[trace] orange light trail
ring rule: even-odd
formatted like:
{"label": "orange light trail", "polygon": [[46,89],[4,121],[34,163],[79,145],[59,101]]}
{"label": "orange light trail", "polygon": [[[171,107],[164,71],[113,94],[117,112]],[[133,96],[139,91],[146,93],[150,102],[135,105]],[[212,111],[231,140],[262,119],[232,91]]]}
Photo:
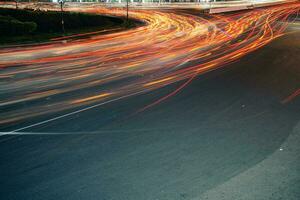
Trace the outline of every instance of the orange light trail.
{"label": "orange light trail", "polygon": [[[146,25],[132,29],[98,35],[97,32],[85,39],[73,37],[56,38],[51,42],[44,44],[7,47],[0,49],[0,105],[1,109],[0,124],[11,123],[37,116],[65,111],[82,106],[109,100],[133,94],[151,91],[179,81],[186,80],[182,86],[169,95],[157,101],[157,103],[175,94],[199,75],[224,66],[267,44],[278,37],[283,35],[288,24],[287,20],[290,15],[297,14],[300,8],[300,3],[293,3],[235,14],[212,16],[208,19],[202,17],[174,11],[140,10],[130,10],[129,15],[133,18],[144,21]],[[67,7],[68,11],[86,12],[124,17],[125,13],[122,9],[111,9],[89,6],[83,7]]]}

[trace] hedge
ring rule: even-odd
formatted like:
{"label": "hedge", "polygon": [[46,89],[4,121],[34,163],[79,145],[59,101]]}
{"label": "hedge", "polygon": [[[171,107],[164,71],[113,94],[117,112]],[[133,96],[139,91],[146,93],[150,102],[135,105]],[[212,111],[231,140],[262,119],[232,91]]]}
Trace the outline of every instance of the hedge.
{"label": "hedge", "polygon": [[1,36],[12,35],[14,36],[19,35],[25,35],[29,33],[31,33],[35,31],[37,27],[37,24],[33,22],[22,22],[12,17],[8,16],[1,16],[0,14],[0,34]]}
{"label": "hedge", "polygon": [[[36,23],[37,27],[36,32],[45,33],[61,32],[61,13],[57,11],[43,11],[21,10],[10,9],[4,8],[0,8],[0,15],[6,16],[10,16],[20,21],[28,21]],[[88,27],[93,27],[98,26],[100,27],[111,26],[124,23],[124,19],[116,18],[107,16],[103,16],[91,14],[80,13],[64,12],[64,21],[65,29],[76,29]]]}

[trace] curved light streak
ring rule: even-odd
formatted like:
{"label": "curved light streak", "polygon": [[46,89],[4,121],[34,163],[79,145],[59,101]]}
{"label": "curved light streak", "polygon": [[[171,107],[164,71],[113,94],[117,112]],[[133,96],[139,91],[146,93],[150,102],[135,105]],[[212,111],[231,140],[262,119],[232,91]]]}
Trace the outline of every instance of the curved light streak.
{"label": "curved light streak", "polygon": [[[195,77],[206,72],[220,68],[267,44],[276,38],[284,34],[287,24],[288,17],[292,14],[297,14],[300,8],[300,4],[296,3],[251,11],[242,14],[220,15],[212,16],[208,19],[198,16],[180,13],[176,11],[163,12],[154,10],[134,10],[129,13],[131,17],[144,21],[147,25],[133,29],[104,35],[93,35],[85,39],[78,39],[71,37],[57,38],[48,44],[17,46],[0,49],[0,105],[1,109],[0,124],[8,124],[38,116],[59,112],[107,101],[131,94],[151,91],[179,81],[188,80],[175,91],[158,101],[157,103],[174,94],[184,87]],[[123,9],[109,9],[93,7],[83,8],[69,7],[69,11],[87,12],[121,16],[125,14]],[[149,108],[152,104],[145,107]]]}

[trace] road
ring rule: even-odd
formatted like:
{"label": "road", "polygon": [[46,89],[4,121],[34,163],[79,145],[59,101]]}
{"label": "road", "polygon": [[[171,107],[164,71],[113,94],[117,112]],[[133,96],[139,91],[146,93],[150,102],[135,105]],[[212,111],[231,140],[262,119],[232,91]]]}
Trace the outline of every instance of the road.
{"label": "road", "polygon": [[[229,15],[205,18],[187,13],[132,11],[131,15],[148,22],[147,26],[123,32],[91,37],[86,39],[63,38],[64,42],[57,42],[41,45],[0,49],[1,83],[1,107],[0,167],[1,199],[186,199],[298,199],[300,183],[299,142],[300,129],[299,94],[300,83],[299,58],[299,26],[297,22],[285,23],[290,14],[297,13],[300,4],[294,4]],[[89,12],[112,12],[104,9],[90,8]],[[119,14],[120,10],[115,10],[113,14]]]}

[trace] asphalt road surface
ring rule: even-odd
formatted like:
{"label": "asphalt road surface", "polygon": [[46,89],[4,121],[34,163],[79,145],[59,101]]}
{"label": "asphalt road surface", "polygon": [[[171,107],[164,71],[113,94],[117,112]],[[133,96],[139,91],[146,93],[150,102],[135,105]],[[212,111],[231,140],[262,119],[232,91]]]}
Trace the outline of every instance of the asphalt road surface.
{"label": "asphalt road surface", "polygon": [[[160,200],[209,199],[213,200],[228,199],[273,199],[298,200],[300,196],[300,146],[300,101],[298,97],[300,85],[300,24],[296,21],[289,24],[285,35],[268,41],[265,46],[242,55],[238,52],[234,63],[220,62],[222,66],[208,72],[194,76],[188,73],[183,80],[176,78],[180,73],[166,74],[170,71],[161,71],[161,79],[146,74],[142,79],[149,81],[144,84],[160,85],[150,90],[140,90],[138,86],[127,90],[140,93],[110,100],[93,102],[101,98],[110,97],[111,92],[95,95],[74,100],[70,94],[61,93],[49,100],[47,95],[34,93],[30,100],[13,99],[24,94],[18,88],[28,84],[28,75],[23,72],[23,77],[18,77],[18,87],[9,82],[5,86],[9,92],[16,92],[16,96],[4,95],[3,108],[1,118],[3,134],[0,138],[0,199],[53,199]],[[64,109],[55,103],[67,98],[81,105]],[[45,101],[53,101],[55,113],[45,109]],[[34,70],[40,63],[27,63],[22,70]],[[35,115],[16,119],[17,114],[26,114],[29,108]],[[10,73],[18,72],[14,63],[2,64],[2,68],[10,64]],[[96,89],[92,87],[85,91],[87,95],[94,94]],[[40,75],[54,80],[52,72]],[[136,82],[129,78],[121,84]],[[31,76],[36,81],[42,80],[37,76]],[[120,84],[112,84],[111,88],[115,89]],[[176,81],[168,82],[175,76]],[[52,62],[50,59],[42,62]],[[14,101],[12,105],[6,102]],[[169,83],[161,85],[164,81]],[[11,62],[8,58],[5,62]],[[67,69],[64,73],[68,75]]]}

